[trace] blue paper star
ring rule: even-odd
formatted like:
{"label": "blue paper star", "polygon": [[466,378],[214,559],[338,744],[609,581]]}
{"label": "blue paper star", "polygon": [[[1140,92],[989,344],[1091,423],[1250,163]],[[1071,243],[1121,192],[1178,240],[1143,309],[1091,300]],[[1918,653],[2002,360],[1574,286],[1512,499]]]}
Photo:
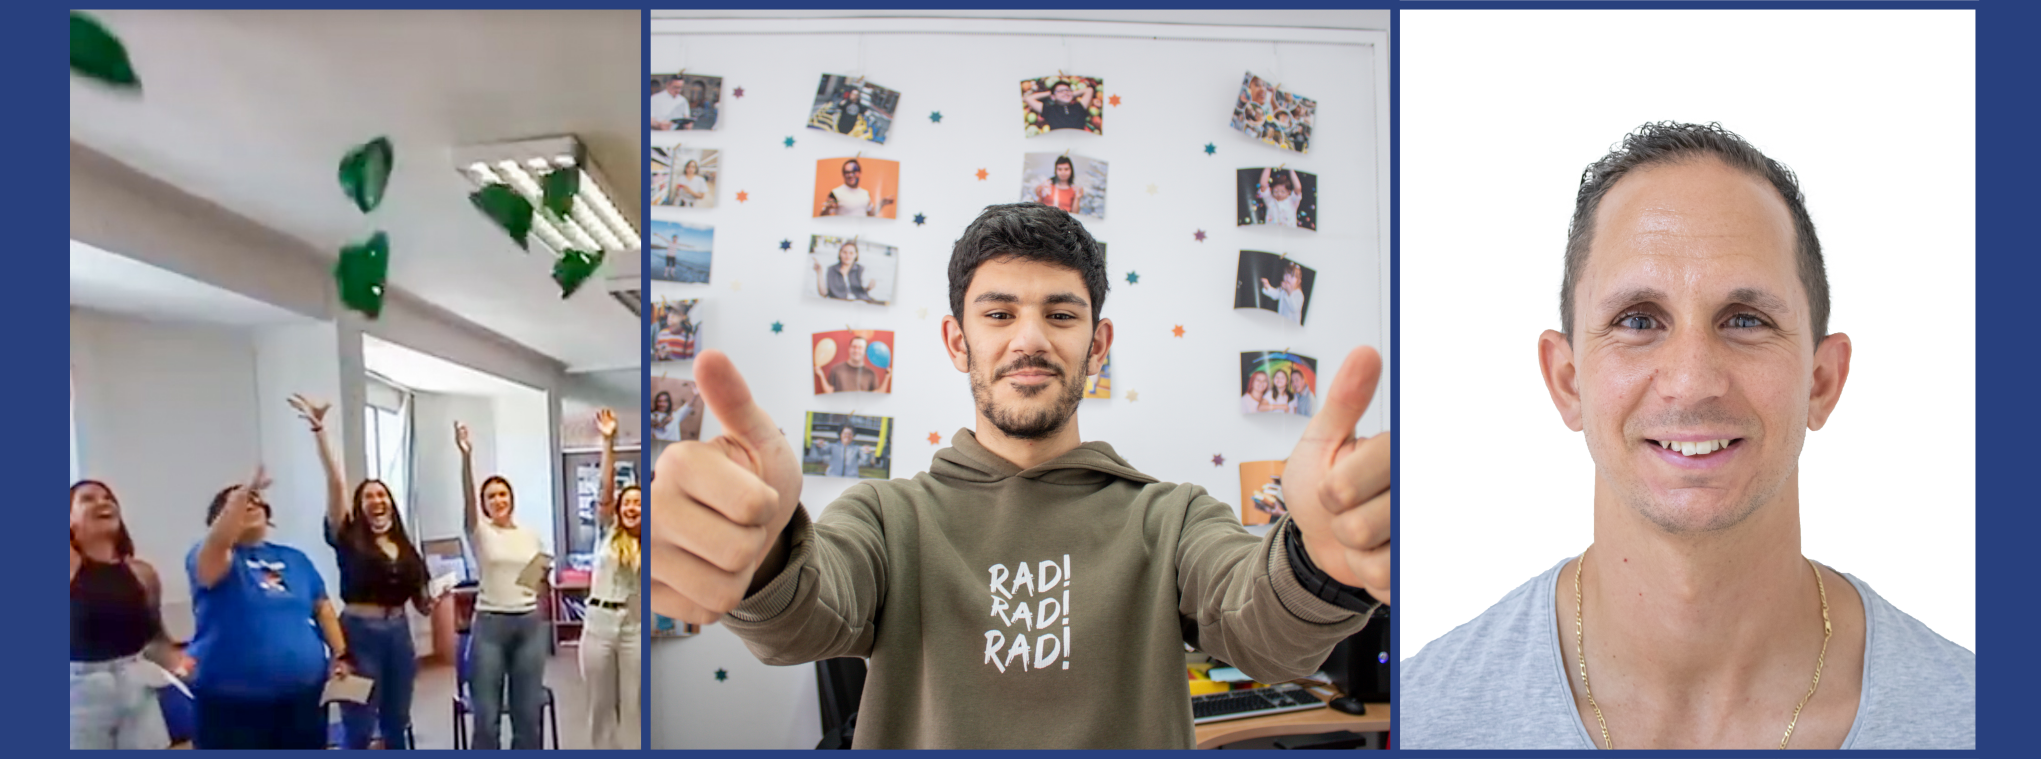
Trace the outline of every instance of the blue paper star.
{"label": "blue paper star", "polygon": [[931,112],[930,118],[933,123],[940,123],[942,118],[940,111]]}
{"label": "blue paper star", "polygon": [[723,669],[718,669],[715,673],[715,679],[719,682],[727,681],[728,677],[727,671]]}
{"label": "blue paper star", "polygon": [[1136,284],[1139,280],[1138,272],[1130,271],[1126,277],[1128,284]]}
{"label": "blue paper star", "polygon": [[779,244],[779,248],[784,251],[791,249],[791,241],[783,239]]}
{"label": "blue paper star", "polygon": [[[1207,143],[1204,147],[1204,152],[1208,155],[1212,155],[1216,153],[1216,146],[1212,143]],[[789,144],[791,147],[791,137]]]}
{"label": "blue paper star", "polygon": [[771,326],[771,330],[776,334],[782,333],[783,329],[783,323],[776,321]]}
{"label": "blue paper star", "polygon": [[795,143],[795,139],[791,136],[787,136],[784,141],[785,146],[789,148],[793,147]]}
{"label": "blue paper star", "polygon": [[926,221],[925,214],[917,213],[913,219],[914,224],[918,226],[924,225]]}

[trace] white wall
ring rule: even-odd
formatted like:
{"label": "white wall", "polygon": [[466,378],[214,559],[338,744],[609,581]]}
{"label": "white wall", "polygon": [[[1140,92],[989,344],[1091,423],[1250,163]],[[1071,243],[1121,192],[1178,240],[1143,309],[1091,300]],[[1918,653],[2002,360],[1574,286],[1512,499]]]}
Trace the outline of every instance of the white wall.
{"label": "white wall", "polygon": [[[262,460],[275,484],[266,494],[274,515],[271,541],[294,547],[306,553],[325,578],[329,595],[337,598],[341,588],[334,553],[324,540],[323,528],[327,501],[326,475],[308,426],[286,402],[296,393],[335,403],[326,418],[328,440],[338,445],[361,437],[363,378],[357,371],[350,384],[341,369],[339,333],[330,322],[264,328],[256,331],[256,390],[254,416],[261,432]],[[347,467],[348,481],[359,478],[366,467]]]}
{"label": "white wall", "polygon": [[504,476],[515,488],[514,520],[520,525],[539,532],[546,552],[557,554],[554,547],[557,528],[554,515],[563,498],[556,490],[560,465],[557,443],[557,399],[537,393],[519,394],[491,398],[496,467],[493,472],[477,469],[477,482],[493,473]]}
{"label": "white wall", "polygon": [[469,425],[474,443],[473,462],[478,482],[496,469],[494,410],[490,401],[483,397],[419,392],[414,394],[414,421],[415,437],[413,514],[417,524],[412,531],[419,540],[463,538],[461,458],[453,436],[453,426],[456,421]]}
{"label": "white wall", "polygon": [[248,477],[262,453],[260,426],[256,417],[257,357],[255,341],[247,333],[216,327],[151,323],[88,310],[71,310],[71,354],[77,392],[76,419],[81,476],[106,481],[119,499],[139,556],[157,566],[163,582],[165,622],[173,636],[191,635],[190,589],[184,563],[188,551],[205,535],[205,510],[217,490]]}
{"label": "white wall", "polygon": [[[651,299],[701,298],[702,346],[728,351],[769,413],[796,438],[806,411],[887,415],[897,424],[893,477],[926,470],[935,452],[974,417],[966,380],[951,368],[939,344],[940,318],[948,312],[946,267],[951,243],[984,206],[1018,200],[1023,153],[1065,151],[1110,162],[1107,220],[1083,220],[1106,245],[1111,289],[1102,313],[1116,324],[1112,400],[1085,400],[1078,414],[1084,439],[1108,441],[1135,466],[1165,481],[1197,482],[1228,502],[1238,500],[1238,462],[1284,458],[1303,430],[1303,419],[1238,413],[1240,351],[1289,349],[1316,358],[1327,376],[1357,344],[1386,348],[1386,103],[1376,48],[1355,42],[1387,36],[1307,30],[990,21],[917,19],[655,21],[649,71],[725,75],[721,124],[715,132],[652,133],[653,145],[724,149],[718,201],[712,209],[652,208],[653,219],[714,224],[716,252],[708,285],[652,282]],[[652,644],[652,745],[658,748],[810,748],[819,739],[812,666],[765,668],[719,625],[699,636]],[[900,248],[899,295],[891,306],[804,300],[799,288],[810,234],[854,235]],[[809,334],[848,327],[896,331],[894,394],[812,395]],[[899,219],[810,219],[816,160],[857,154],[901,162]],[[1226,128],[1242,75],[1250,69],[1320,103],[1315,143],[1309,156],[1270,148]],[[1017,83],[1058,71],[1105,78],[1105,90],[1124,99],[1106,111],[1104,134],[1022,135]],[[1281,165],[1318,174],[1321,221],[1317,232],[1233,227],[1235,169]],[[803,127],[818,77],[822,73],[860,75],[903,94],[887,144],[877,145]],[[1269,312],[1232,309],[1232,285],[1241,249],[1286,253],[1319,273],[1308,325],[1299,329]],[[810,476],[802,498],[817,512],[853,481]],[[1359,426],[1364,435],[1384,428],[1388,416],[1380,403]],[[691,361],[654,367],[676,379],[691,378]],[[731,673],[726,684],[708,678],[718,668]],[[796,139],[792,149],[773,142],[781,134]],[[909,26],[923,34],[888,34]]]}

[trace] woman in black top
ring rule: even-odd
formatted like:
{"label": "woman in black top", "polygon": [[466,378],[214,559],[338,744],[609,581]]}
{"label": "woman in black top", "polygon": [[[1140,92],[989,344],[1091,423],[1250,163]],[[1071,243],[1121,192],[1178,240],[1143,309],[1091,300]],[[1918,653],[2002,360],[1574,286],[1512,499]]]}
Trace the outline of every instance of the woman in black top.
{"label": "woman in black top", "polygon": [[389,487],[379,480],[364,480],[354,487],[351,504],[347,501],[343,474],[323,432],[323,419],[329,408],[298,395],[290,402],[312,429],[327,476],[328,492],[326,539],[335,550],[344,608],[340,618],[356,673],[375,682],[368,704],[342,703],[342,715],[346,749],[367,749],[378,729],[386,749],[405,749],[417,668],[416,652],[405,610],[407,603],[429,617],[438,599],[427,595],[428,569],[406,533]]}
{"label": "woman in black top", "polygon": [[170,742],[154,688],[162,676],[151,676],[145,657],[164,669],[177,669],[180,656],[164,634],[160,614],[161,582],[154,567],[134,556],[134,544],[124,524],[118,501],[106,484],[85,479],[71,486],[70,541],[71,642],[70,670],[70,745],[72,749],[164,749]]}

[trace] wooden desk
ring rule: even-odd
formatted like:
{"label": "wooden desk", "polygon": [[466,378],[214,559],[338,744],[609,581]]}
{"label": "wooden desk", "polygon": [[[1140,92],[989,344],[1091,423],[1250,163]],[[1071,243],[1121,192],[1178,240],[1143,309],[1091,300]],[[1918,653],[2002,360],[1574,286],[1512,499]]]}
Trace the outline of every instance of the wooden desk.
{"label": "wooden desk", "polygon": [[1213,749],[1230,743],[1257,738],[1291,735],[1304,735],[1345,731],[1358,733],[1385,732],[1391,730],[1391,705],[1383,703],[1368,703],[1363,715],[1351,715],[1329,707],[1207,723],[1195,726],[1196,746],[1200,749]]}

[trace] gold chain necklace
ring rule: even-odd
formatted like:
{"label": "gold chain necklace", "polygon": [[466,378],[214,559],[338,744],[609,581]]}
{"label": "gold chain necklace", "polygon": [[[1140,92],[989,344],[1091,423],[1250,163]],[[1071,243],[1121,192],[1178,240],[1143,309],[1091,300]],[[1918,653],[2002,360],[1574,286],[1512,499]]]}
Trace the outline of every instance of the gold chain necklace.
{"label": "gold chain necklace", "polygon": [[[1783,750],[1787,747],[1803,708],[1816,691],[1825,661],[1826,648],[1832,635],[1832,629],[1824,582],[1819,569],[1811,560],[1806,560],[1814,572],[1820,597],[1822,615],[1824,626],[1824,639],[1808,692],[1796,706],[1778,748]],[[1576,650],[1583,691],[1597,719],[1601,732],[1605,749],[1613,749],[1605,719],[1592,694],[1587,675],[1582,637],[1582,623],[1580,579],[1586,551],[1577,559],[1574,581],[1576,608]]]}

